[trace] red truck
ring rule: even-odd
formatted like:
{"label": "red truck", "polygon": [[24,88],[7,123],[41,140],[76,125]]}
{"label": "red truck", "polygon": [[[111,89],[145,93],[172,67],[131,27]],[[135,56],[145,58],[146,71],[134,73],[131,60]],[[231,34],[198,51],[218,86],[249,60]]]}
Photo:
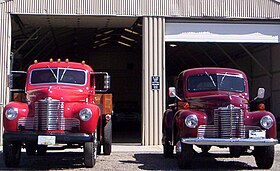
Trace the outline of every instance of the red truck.
{"label": "red truck", "polygon": [[[96,92],[106,92],[110,86],[110,76],[105,72],[94,72],[92,68],[84,63],[78,63],[66,61],[53,61],[51,58],[50,62],[39,62],[35,61],[28,69],[26,75],[25,94],[26,98],[16,98],[17,101],[13,101],[6,105],[4,109],[3,120],[4,124],[3,145],[3,156],[6,167],[17,167],[20,163],[21,153],[21,149],[25,147],[27,155],[42,155],[46,154],[47,150],[59,146],[59,149],[64,148],[82,147],[84,151],[84,163],[86,167],[92,167],[95,165],[97,154],[100,153],[101,145],[103,143],[103,152],[108,155],[111,153],[112,133],[112,125],[111,121],[112,107],[112,94],[96,94]],[[96,89],[96,78],[102,76],[104,86],[99,90]],[[11,72],[10,80],[12,86],[13,75],[20,72]]]}
{"label": "red truck", "polygon": [[262,169],[268,169],[272,167],[274,159],[274,145],[278,143],[276,136],[276,120],[272,113],[266,111],[263,104],[259,104],[259,111],[250,111],[249,103],[257,99],[264,97],[265,88],[259,88],[257,97],[250,101],[249,97],[248,82],[245,74],[241,71],[233,69],[223,68],[196,68],[183,71],[178,75],[176,89],[173,87],[169,87],[169,97],[175,97],[175,103],[168,105],[171,107],[164,112],[163,123],[163,136],[162,140],[164,151],[164,156],[168,158],[173,156],[174,146],[176,146],[176,156],[179,167],[183,169],[192,167],[197,152],[193,148],[194,144],[201,149],[202,153],[206,153],[210,150],[211,146],[217,146],[223,148],[228,147],[231,157],[238,157],[244,154],[254,155],[257,166]]}

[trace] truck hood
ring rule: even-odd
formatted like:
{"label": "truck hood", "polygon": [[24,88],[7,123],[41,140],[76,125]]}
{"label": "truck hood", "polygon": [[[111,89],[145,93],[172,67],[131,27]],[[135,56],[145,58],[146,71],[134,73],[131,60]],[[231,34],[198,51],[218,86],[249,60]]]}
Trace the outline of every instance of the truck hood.
{"label": "truck hood", "polygon": [[188,98],[188,101],[190,105],[190,108],[198,108],[209,109],[214,108],[223,107],[227,106],[231,104],[237,107],[239,107],[243,108],[248,104],[248,100],[247,100],[242,97],[236,95],[226,94],[228,95],[223,94],[221,95],[214,95],[204,96],[198,97]]}
{"label": "truck hood", "polygon": [[78,101],[86,101],[86,98],[88,98],[89,92],[89,90],[86,90],[78,87],[58,86],[50,86],[46,87],[41,87],[37,89],[34,89],[27,91],[27,99],[31,101],[31,102],[36,101],[43,99],[49,98],[56,99],[62,101],[69,101],[73,102]]}

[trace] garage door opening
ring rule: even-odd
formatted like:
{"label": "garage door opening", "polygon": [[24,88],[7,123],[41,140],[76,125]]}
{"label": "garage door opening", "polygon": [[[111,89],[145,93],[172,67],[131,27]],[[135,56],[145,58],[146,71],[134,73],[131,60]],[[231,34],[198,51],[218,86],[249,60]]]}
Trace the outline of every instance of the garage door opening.
{"label": "garage door opening", "polygon": [[[166,24],[165,42],[166,40],[166,67],[167,87],[176,85],[174,83],[177,75],[182,71],[189,68],[202,67],[225,67],[238,69],[244,71],[248,78],[249,84],[250,99],[253,99],[256,95],[258,87],[263,87],[266,89],[265,98],[260,101],[256,101],[256,103],[262,102],[266,104],[266,109],[271,111],[277,119],[280,110],[277,98],[280,96],[280,90],[277,79],[280,79],[280,72],[279,68],[280,62],[278,55],[280,51],[279,41],[280,34],[279,23],[243,22],[224,21],[222,22],[187,22],[171,20]],[[255,109],[255,104],[251,104],[251,109]],[[170,100],[168,97],[166,101]]]}
{"label": "garage door opening", "polygon": [[[256,97],[258,88],[262,87],[265,88],[265,99],[260,99],[250,104],[250,108],[252,111],[257,110],[257,105],[260,103],[264,103],[266,107],[266,110],[271,111],[275,116],[277,121],[280,119],[278,115],[280,110],[278,100],[280,94],[279,87],[277,83],[280,78],[280,72],[277,68],[277,63],[279,66],[280,61],[277,55],[280,51],[280,47],[279,44],[268,44],[254,43],[252,44],[248,43],[244,44],[230,43],[194,43],[172,42],[168,42],[166,45],[166,87],[175,86],[176,78],[180,72],[186,69],[201,67],[222,67],[239,69],[246,73],[249,85],[250,99]],[[167,105],[173,102],[174,99],[167,97],[166,101]],[[278,127],[278,133],[280,132]]]}
{"label": "garage door opening", "polygon": [[35,59],[40,62],[47,61],[51,58],[55,60],[59,59],[63,60],[68,59],[73,62],[80,62],[83,60],[96,71],[107,71],[111,76],[111,88],[108,92],[113,94],[113,107],[114,113],[113,118],[113,143],[141,143],[141,93],[142,39],[142,20],[134,17],[104,17],[82,16],[63,16],[31,15],[12,15],[12,62],[11,66],[12,70],[21,70],[26,71],[28,67]]}

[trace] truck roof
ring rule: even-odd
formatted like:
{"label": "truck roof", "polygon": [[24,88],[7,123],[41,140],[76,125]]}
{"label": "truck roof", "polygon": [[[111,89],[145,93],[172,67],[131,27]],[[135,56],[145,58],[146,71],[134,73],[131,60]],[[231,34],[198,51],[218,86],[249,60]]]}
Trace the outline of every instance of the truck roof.
{"label": "truck roof", "polygon": [[90,72],[94,71],[93,70],[89,65],[81,63],[73,62],[64,62],[60,61],[62,62],[52,61],[54,62],[41,62],[33,64],[28,68],[28,71],[38,68],[49,68],[47,67],[54,68],[73,68],[77,69],[88,70]]}

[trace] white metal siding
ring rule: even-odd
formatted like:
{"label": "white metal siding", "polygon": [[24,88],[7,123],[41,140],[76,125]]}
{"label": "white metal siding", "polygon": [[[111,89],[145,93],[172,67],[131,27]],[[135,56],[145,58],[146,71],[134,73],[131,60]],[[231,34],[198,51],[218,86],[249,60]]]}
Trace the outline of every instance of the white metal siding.
{"label": "white metal siding", "polygon": [[111,15],[134,16],[161,16],[172,17],[205,18],[243,18],[266,19],[280,19],[280,3],[270,0],[15,0],[6,2],[6,3],[10,4],[9,12],[13,13],[38,14],[68,15]]}
{"label": "white metal siding", "polygon": [[[142,145],[156,145],[161,144],[162,130],[162,119],[163,111],[165,108],[165,57],[164,32],[165,22],[164,18],[156,17],[144,17],[143,20],[143,68],[142,72],[143,76],[142,81],[142,114]],[[160,90],[151,90],[151,76],[156,75],[160,76]]]}
{"label": "white metal siding", "polygon": [[[0,93],[0,111],[2,115],[3,107],[9,100],[7,84],[7,77],[9,73],[10,69],[10,62],[11,42],[11,16],[7,13],[5,12],[7,7],[6,4],[2,4],[0,7],[0,57],[0,72],[1,76]],[[2,136],[3,130],[2,125],[3,121],[1,115],[0,120],[0,134],[1,132],[0,142],[2,142]]]}

